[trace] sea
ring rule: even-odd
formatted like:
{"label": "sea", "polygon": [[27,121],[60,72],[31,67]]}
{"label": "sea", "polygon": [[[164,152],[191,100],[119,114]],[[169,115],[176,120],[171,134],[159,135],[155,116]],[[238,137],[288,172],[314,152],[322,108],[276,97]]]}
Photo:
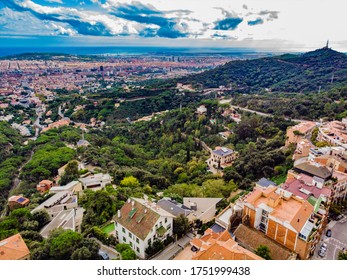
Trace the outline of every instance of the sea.
{"label": "sea", "polygon": [[165,55],[196,56],[200,55],[219,56],[232,56],[245,57],[270,56],[275,53],[263,52],[252,49],[238,48],[199,48],[177,47],[155,47],[131,46],[127,47],[123,46],[87,47],[77,47],[72,47],[0,47],[0,57],[15,55],[26,53],[54,53],[76,55],[94,55],[113,56],[146,55]]}

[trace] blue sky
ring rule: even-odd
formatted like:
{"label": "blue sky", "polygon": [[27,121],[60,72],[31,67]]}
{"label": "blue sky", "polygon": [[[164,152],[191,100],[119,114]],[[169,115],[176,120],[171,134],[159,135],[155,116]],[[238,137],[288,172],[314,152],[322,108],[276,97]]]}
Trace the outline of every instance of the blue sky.
{"label": "blue sky", "polygon": [[343,0],[242,0],[122,0],[0,0],[0,42],[2,46],[35,45],[49,46],[74,45],[126,45],[218,47],[223,48],[238,47],[259,48],[272,50],[277,49],[301,50],[321,47],[328,38],[334,48],[343,51],[347,51],[347,37],[345,29],[347,25],[347,17],[343,14],[347,9],[347,1]]}

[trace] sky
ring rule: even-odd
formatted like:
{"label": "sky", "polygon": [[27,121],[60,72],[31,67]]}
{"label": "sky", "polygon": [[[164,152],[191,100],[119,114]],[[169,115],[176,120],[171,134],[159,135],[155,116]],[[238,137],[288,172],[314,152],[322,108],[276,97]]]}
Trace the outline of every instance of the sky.
{"label": "sky", "polygon": [[45,46],[156,46],[234,48],[246,48],[272,50],[293,50],[297,51],[315,49],[324,46],[328,39],[332,48],[341,51],[347,52],[347,19],[345,15],[347,8],[346,0],[239,0],[73,0],[0,0],[0,46]]}

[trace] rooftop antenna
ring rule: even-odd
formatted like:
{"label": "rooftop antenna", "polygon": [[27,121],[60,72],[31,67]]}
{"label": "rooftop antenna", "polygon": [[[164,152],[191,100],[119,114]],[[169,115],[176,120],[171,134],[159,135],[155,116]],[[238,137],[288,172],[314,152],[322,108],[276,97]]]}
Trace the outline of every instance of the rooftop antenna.
{"label": "rooftop antenna", "polygon": [[333,72],[331,79],[331,83],[333,83],[334,79],[334,74]]}
{"label": "rooftop antenna", "polygon": [[321,86],[319,86],[318,94],[320,94],[321,90]]}
{"label": "rooftop antenna", "polygon": [[327,40],[326,47],[324,48],[329,48],[329,40]]}

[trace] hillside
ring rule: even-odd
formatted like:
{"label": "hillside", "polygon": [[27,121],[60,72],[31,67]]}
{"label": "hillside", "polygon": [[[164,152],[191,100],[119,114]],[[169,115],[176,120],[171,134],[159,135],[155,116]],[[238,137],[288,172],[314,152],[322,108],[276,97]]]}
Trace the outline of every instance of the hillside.
{"label": "hillside", "polygon": [[[314,51],[296,55],[292,54],[249,60],[232,61],[214,69],[202,73],[181,78],[179,82],[197,84],[201,84],[206,87],[231,86],[233,91],[244,93],[252,93],[261,92],[268,89],[274,92],[307,92],[318,91],[319,87],[322,89],[328,89],[334,86],[347,84],[347,55],[340,53],[329,48],[323,48]],[[333,76],[333,84],[331,82]]]}

